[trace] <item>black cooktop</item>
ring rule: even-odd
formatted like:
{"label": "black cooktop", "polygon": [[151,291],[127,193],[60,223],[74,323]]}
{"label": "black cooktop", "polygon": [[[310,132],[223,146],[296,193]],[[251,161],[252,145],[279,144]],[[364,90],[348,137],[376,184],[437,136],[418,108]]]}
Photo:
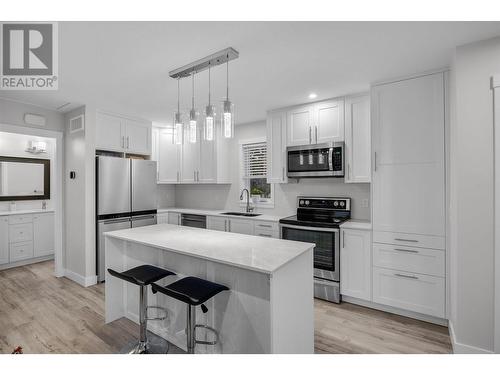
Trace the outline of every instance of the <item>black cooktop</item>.
{"label": "black cooktop", "polygon": [[350,217],[340,217],[330,218],[323,220],[307,220],[303,218],[299,219],[296,214],[282,219],[281,218],[279,222],[282,224],[294,225],[299,226],[309,227],[330,228],[337,228],[344,222],[350,219]]}

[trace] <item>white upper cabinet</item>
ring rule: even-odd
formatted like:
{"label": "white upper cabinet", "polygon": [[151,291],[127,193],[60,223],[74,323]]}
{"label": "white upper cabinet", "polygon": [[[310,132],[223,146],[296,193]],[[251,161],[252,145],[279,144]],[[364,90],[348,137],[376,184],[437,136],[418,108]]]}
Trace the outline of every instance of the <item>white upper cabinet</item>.
{"label": "white upper cabinet", "polygon": [[155,131],[158,135],[157,151],[153,158],[157,161],[158,175],[158,183],[175,183],[180,182],[180,147],[172,142],[172,133],[170,129],[157,129]]}
{"label": "white upper cabinet", "polygon": [[9,221],[8,216],[2,216],[0,219],[0,264],[4,264],[9,262]]}
{"label": "white upper cabinet", "polygon": [[437,73],[374,87],[372,93],[373,170],[373,221],[374,231],[380,231],[437,236],[445,236],[445,182],[444,159],[444,73]]}
{"label": "white upper cabinet", "polygon": [[287,146],[310,144],[313,143],[312,124],[314,116],[314,107],[310,105],[302,106],[290,109],[287,113]]}
{"label": "white upper cabinet", "polygon": [[340,98],[292,108],[287,111],[286,122],[287,120],[287,146],[313,144],[331,142],[344,141],[344,100]]}
{"label": "white upper cabinet", "polygon": [[371,272],[372,268],[371,253],[371,230],[367,230],[341,229],[341,242],[340,257],[341,267],[340,279],[341,294],[348,296],[365,300],[371,300],[372,280]]}
{"label": "white upper cabinet", "polygon": [[141,154],[151,154],[151,125],[146,123],[142,123],[137,121],[125,119],[125,128],[126,144],[127,152]]}
{"label": "white upper cabinet", "polygon": [[43,214],[35,214],[33,217],[33,243],[34,257],[38,257],[50,255],[54,253],[55,246],[54,239],[54,213],[45,213]]}
{"label": "white upper cabinet", "polygon": [[113,151],[140,154],[151,155],[152,134],[151,123],[147,122],[141,122],[123,117],[97,112],[96,115],[96,148],[100,150]]}
{"label": "white upper cabinet", "polygon": [[96,118],[96,148],[102,150],[117,151],[122,152],[125,148],[124,125],[121,118],[101,113],[97,113]]}
{"label": "white upper cabinet", "polygon": [[370,96],[368,94],[350,97],[345,98],[345,183],[367,183],[371,182],[371,146],[370,103]]}
{"label": "white upper cabinet", "polygon": [[276,112],[269,112],[267,116],[267,156],[268,160],[267,171],[267,183],[287,183],[287,170],[286,147],[286,112],[282,111],[278,111]]}
{"label": "white upper cabinet", "polygon": [[335,99],[318,103],[314,107],[313,116],[314,114],[313,123],[313,143],[338,142],[344,141],[344,99]]}
{"label": "white upper cabinet", "polygon": [[217,176],[216,153],[216,142],[212,141],[207,141],[202,137],[202,133],[200,130],[199,145],[200,148],[199,153],[199,165],[197,173],[197,181],[201,183],[213,183],[217,182]]}

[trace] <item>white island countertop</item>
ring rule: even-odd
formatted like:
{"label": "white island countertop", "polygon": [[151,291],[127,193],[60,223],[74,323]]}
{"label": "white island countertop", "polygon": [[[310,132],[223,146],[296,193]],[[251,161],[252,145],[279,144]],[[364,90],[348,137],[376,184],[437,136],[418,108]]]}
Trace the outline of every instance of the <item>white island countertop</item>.
{"label": "white island countertop", "polygon": [[300,242],[218,231],[166,224],[155,225],[115,231],[105,233],[106,236],[170,251],[176,253],[182,254],[268,274],[272,274],[281,267],[302,254],[312,249],[315,245],[311,243]]}

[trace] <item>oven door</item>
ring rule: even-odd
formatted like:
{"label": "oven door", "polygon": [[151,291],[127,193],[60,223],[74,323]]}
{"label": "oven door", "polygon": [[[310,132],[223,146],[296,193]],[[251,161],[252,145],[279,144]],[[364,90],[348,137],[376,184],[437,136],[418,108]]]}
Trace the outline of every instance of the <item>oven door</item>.
{"label": "oven door", "polygon": [[339,260],[340,242],[339,229],[333,228],[326,228],[308,227],[285,224],[281,224],[281,237],[284,239],[311,243],[315,243],[314,254],[314,276],[322,279],[334,281],[339,281]]}

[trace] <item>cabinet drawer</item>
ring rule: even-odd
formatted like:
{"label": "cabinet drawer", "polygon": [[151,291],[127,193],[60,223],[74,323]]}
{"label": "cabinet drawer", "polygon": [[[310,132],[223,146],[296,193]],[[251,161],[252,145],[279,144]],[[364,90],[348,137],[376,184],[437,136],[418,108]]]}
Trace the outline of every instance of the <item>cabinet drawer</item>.
{"label": "cabinet drawer", "polygon": [[379,267],[405,271],[441,277],[445,276],[445,254],[443,250],[428,249],[404,246],[384,244],[373,244],[373,265]]}
{"label": "cabinet drawer", "polygon": [[33,231],[33,225],[31,222],[26,224],[21,224],[9,225],[9,242],[12,243],[23,242],[28,241],[32,241]]}
{"label": "cabinet drawer", "polygon": [[428,248],[433,249],[445,249],[445,236],[433,236],[414,234],[391,232],[373,231],[373,242],[379,243],[383,243],[407,246]]}
{"label": "cabinet drawer", "polygon": [[264,237],[275,238],[279,238],[279,231],[276,229],[277,230],[263,229],[255,227],[254,235]]}
{"label": "cabinet drawer", "polygon": [[26,241],[28,242],[11,243],[10,246],[10,262],[13,262],[31,258],[33,257],[33,242],[31,241]]}
{"label": "cabinet drawer", "polygon": [[27,215],[13,215],[9,216],[9,224],[14,224],[31,223],[33,220],[33,216],[29,214]]}
{"label": "cabinet drawer", "polygon": [[263,230],[274,231],[278,231],[279,227],[278,223],[276,222],[264,222],[256,221],[255,224],[255,230]]}
{"label": "cabinet drawer", "polygon": [[408,272],[390,270],[373,266],[373,302],[395,307],[432,316],[443,318],[445,317],[445,283],[444,278],[417,274]]}

